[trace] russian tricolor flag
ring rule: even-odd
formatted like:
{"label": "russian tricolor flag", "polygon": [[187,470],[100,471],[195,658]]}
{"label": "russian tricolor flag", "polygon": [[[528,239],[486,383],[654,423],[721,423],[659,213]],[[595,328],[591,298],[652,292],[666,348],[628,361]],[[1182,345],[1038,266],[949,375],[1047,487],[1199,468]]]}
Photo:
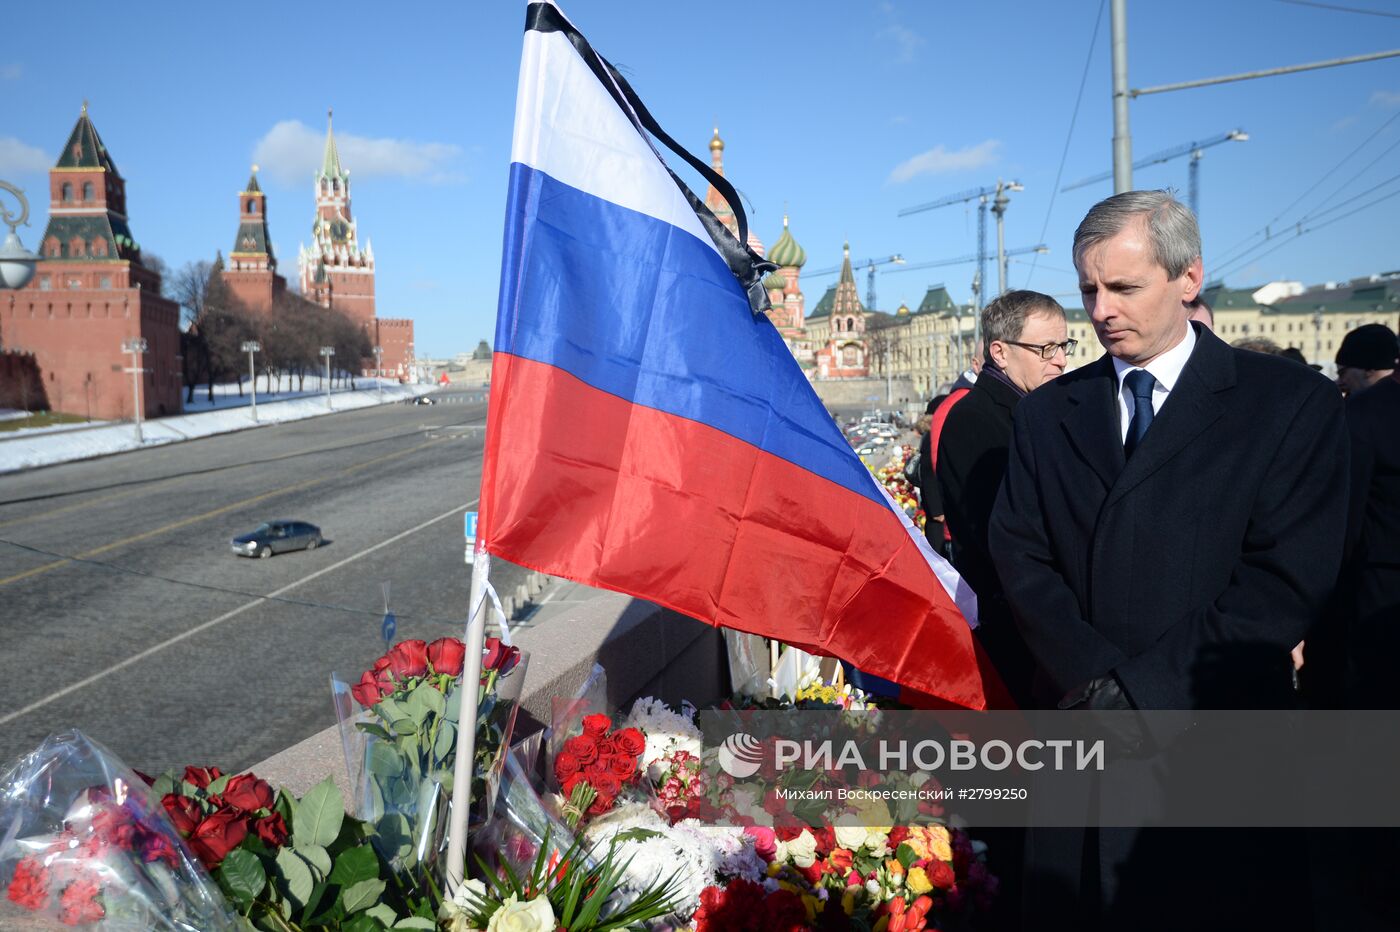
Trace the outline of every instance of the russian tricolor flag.
{"label": "russian tricolor flag", "polygon": [[481,504],[481,546],[513,563],[650,600],[706,622],[779,639],[965,708],[986,708],[983,667],[970,627],[976,600],[856,457],[767,317],[754,311],[729,259],[742,249],[710,219],[703,204],[670,173],[641,125],[650,118],[630,90],[551,3],[529,4],[516,114]]}

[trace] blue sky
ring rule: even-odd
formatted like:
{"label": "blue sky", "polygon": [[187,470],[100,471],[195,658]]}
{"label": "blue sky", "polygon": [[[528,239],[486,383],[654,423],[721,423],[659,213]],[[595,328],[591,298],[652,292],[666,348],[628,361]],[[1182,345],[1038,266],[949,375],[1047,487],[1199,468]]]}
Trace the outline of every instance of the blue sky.
{"label": "blue sky", "polygon": [[[39,196],[24,243],[36,247],[45,221],[45,176],[84,102],[127,182],[132,229],[141,245],[174,266],[229,250],[236,230],[236,194],[258,160],[281,270],[295,280],[295,253],[314,219],[310,172],[319,162],[327,106],[332,108],[362,236],[374,242],[380,315],[414,317],[420,356],[468,351],[493,330],[523,2],[375,4],[352,1],[337,5],[247,3],[193,15],[185,3],[22,5],[7,13],[7,46],[0,58],[0,176]],[[600,51],[623,69],[664,127],[703,156],[715,120],[726,143],[726,172],[749,201],[754,228],[767,244],[778,238],[785,203],[812,270],[839,263],[844,238],[857,258],[902,253],[911,264],[975,252],[976,214],[972,204],[899,218],[901,208],[1004,178],[1023,182],[1006,215],[1007,247],[1048,243],[1036,266],[1013,260],[1010,283],[1076,299],[1068,247],[1075,224],[1110,183],[1053,195],[1086,58],[1088,79],[1063,168],[1062,185],[1110,168],[1111,109],[1108,11],[1089,55],[1101,0],[882,3],[564,0],[563,8]],[[1400,269],[1400,197],[1368,206],[1400,188],[1400,58],[1137,99],[1130,110],[1135,157],[1242,127],[1252,139],[1207,149],[1201,168],[1201,215],[1208,271],[1265,228],[1285,231],[1306,215],[1337,222],[1292,240],[1274,239],[1224,266],[1226,283],[1239,287],[1287,277],[1310,283]],[[1282,0],[1129,1],[1130,84],[1140,87],[1400,47],[1400,2],[1349,0],[1334,5],[1375,11],[1375,16]],[[945,281],[956,299],[967,299],[973,265],[880,275],[880,305],[916,304],[929,284]],[[1137,172],[1139,187],[1187,187],[1186,158]],[[803,278],[810,307],[832,278]]]}

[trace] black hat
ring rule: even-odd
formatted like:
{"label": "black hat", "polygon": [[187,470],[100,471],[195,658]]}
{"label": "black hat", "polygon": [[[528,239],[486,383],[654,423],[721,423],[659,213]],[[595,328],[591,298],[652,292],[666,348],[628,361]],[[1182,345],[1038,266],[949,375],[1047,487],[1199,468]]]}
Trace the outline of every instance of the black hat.
{"label": "black hat", "polygon": [[1400,346],[1395,333],[1383,324],[1365,324],[1346,334],[1336,354],[1335,361],[1338,366],[1367,370],[1382,370],[1396,368],[1397,359],[1400,355]]}

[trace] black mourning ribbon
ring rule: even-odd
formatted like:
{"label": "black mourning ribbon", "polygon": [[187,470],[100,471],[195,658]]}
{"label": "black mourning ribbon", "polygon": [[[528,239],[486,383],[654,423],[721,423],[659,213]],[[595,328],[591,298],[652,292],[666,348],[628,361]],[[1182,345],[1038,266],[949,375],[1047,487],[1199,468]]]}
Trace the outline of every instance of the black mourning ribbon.
{"label": "black mourning ribbon", "polygon": [[595,51],[589,43],[554,5],[535,1],[527,6],[526,31],[560,32],[569,40],[591,71],[644,138],[648,133],[702,175],[721,194],[733,211],[738,225],[738,239],[725,226],[662,159],[663,165],[712,239],[728,267],[744,289],[752,311],[757,315],[772,308],[769,296],[762,284],[763,276],[779,267],[757,254],[748,244],[748,221],[738,193],[726,178],[684,148],[662,129],[630,85],[614,66]]}

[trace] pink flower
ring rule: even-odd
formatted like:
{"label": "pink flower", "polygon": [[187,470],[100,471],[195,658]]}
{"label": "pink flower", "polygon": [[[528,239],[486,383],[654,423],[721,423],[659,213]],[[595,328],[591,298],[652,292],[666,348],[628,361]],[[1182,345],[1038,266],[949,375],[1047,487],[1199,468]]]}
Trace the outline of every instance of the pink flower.
{"label": "pink flower", "polygon": [[744,829],[744,833],[754,839],[755,852],[767,862],[772,862],[776,855],[776,845],[777,841],[776,834],[772,828],[761,826],[749,826]]}
{"label": "pink flower", "polygon": [[101,887],[96,881],[79,879],[67,885],[61,897],[62,911],[59,917],[64,924],[72,926],[99,921],[105,917],[105,911],[98,899]]}

